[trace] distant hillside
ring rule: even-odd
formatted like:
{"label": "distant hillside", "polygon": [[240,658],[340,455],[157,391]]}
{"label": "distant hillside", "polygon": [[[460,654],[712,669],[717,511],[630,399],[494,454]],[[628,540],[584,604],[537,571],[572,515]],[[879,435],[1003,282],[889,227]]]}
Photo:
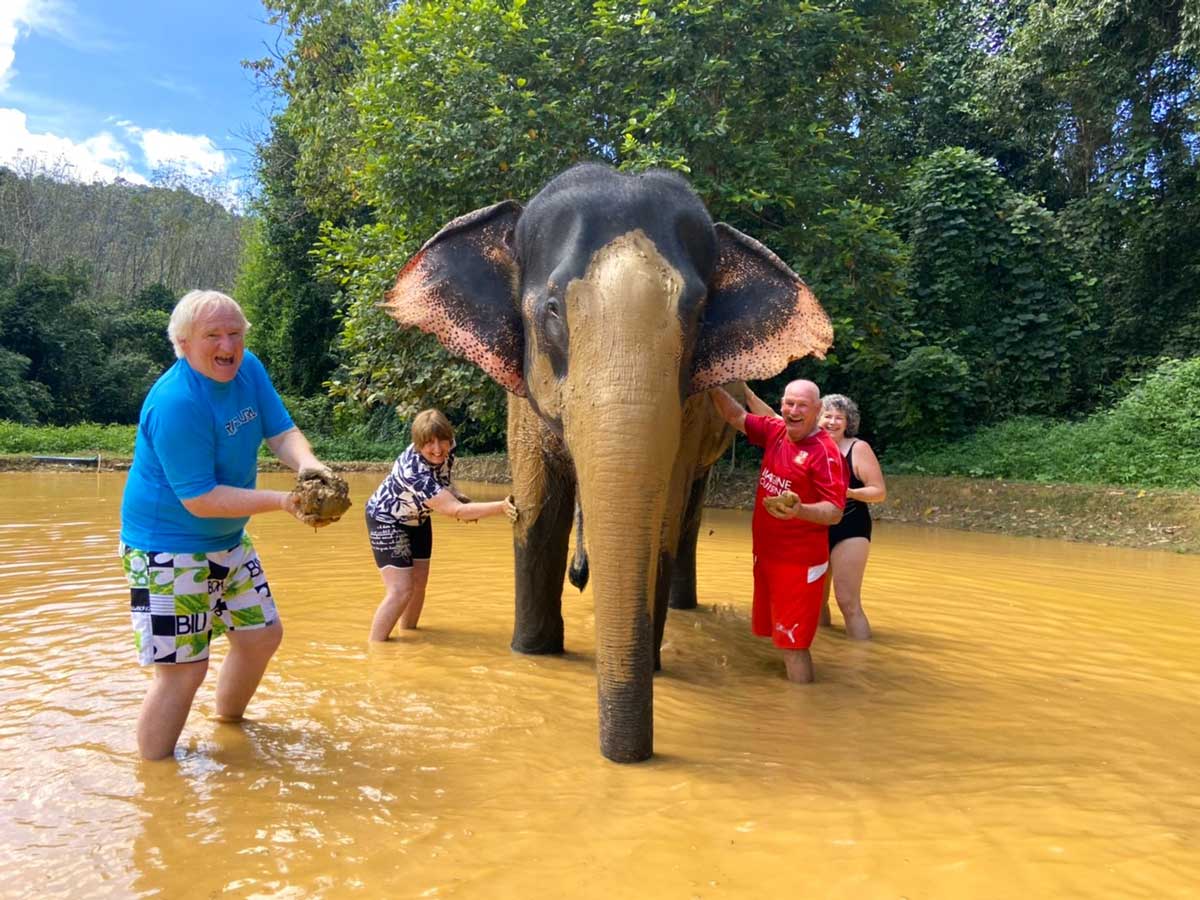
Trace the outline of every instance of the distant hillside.
{"label": "distant hillside", "polygon": [[86,262],[89,295],[132,296],[153,285],[163,285],[175,295],[196,286],[231,291],[239,267],[241,217],[183,188],[147,187],[124,182],[83,184],[59,178],[53,169],[31,165],[22,166],[23,172],[0,166],[0,247],[11,251],[18,279],[31,265],[57,271],[70,260]]}
{"label": "distant hillside", "polygon": [[181,187],[146,187],[127,183],[83,184],[66,179],[63,172],[22,162],[16,170],[0,167],[0,421],[65,425],[82,422],[133,423],[149,386],[175,358],[166,334],[168,316],[178,297],[191,288],[232,289],[240,262],[242,219],[211,200]]}

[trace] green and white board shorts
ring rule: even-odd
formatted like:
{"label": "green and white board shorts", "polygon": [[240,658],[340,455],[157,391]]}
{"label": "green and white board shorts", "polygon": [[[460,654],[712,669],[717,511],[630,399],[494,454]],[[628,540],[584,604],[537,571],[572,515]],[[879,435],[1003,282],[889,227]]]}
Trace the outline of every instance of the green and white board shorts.
{"label": "green and white board shorts", "polygon": [[250,630],[267,627],[277,621],[277,609],[259,559],[248,536],[243,534],[240,544],[227,550],[207,553],[183,553],[134,549],[121,544],[119,551],[130,588],[132,626],[140,665],[198,662],[208,658],[212,638],[230,630]]}

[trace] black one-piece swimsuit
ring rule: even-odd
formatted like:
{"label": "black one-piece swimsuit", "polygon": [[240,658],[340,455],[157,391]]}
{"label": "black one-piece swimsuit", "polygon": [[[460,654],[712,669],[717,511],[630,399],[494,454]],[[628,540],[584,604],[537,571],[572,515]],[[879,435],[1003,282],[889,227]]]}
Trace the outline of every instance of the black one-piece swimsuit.
{"label": "black one-piece swimsuit", "polygon": [[[829,545],[830,551],[840,542],[849,538],[863,537],[870,541],[872,530],[872,521],[867,504],[859,500],[847,499],[841,521],[829,529]],[[844,456],[845,463],[850,474],[849,488],[861,488],[865,484],[855,475],[852,463],[853,448],[858,443],[857,439],[850,446]]]}

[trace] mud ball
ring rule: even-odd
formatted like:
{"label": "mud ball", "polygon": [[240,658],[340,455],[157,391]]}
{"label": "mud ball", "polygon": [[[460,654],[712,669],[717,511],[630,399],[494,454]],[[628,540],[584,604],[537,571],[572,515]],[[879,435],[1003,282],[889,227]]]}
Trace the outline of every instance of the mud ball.
{"label": "mud ball", "polygon": [[338,475],[326,470],[302,470],[297,477],[297,482],[291,493],[297,498],[302,520],[307,524],[315,526],[327,525],[338,520],[351,505],[348,483]]}
{"label": "mud ball", "polygon": [[785,515],[800,502],[798,495],[791,491],[783,491],[778,495],[764,498],[763,503],[764,507],[771,513],[775,515]]}

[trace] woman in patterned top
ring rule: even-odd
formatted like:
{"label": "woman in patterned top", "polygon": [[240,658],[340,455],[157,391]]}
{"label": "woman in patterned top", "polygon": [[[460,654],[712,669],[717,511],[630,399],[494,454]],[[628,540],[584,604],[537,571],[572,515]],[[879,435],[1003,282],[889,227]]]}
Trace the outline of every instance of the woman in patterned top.
{"label": "woman in patterned top", "polygon": [[385,595],[374,615],[369,640],[386,642],[398,621],[401,629],[416,629],[424,602],[432,550],[431,512],[438,512],[466,522],[503,514],[516,521],[516,510],[511,501],[471,502],[450,483],[454,457],[454,430],[447,418],[438,410],[430,409],[420,412],[412,422],[412,442],[398,458],[387,477],[368,500],[365,511],[369,540],[385,586]]}

